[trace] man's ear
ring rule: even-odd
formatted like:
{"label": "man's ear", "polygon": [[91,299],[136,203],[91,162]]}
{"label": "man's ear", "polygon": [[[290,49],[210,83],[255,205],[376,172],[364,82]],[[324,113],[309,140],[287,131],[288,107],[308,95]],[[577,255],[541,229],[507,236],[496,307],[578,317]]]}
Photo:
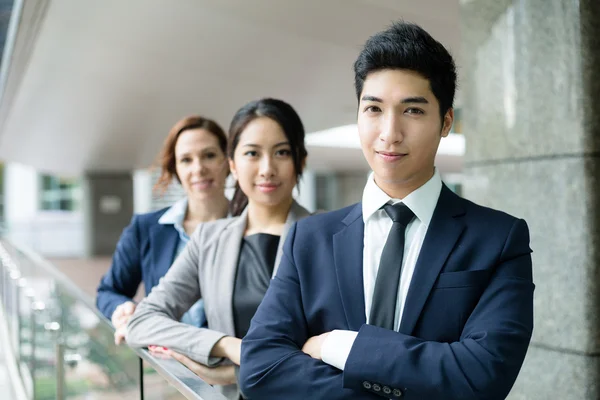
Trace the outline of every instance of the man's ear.
{"label": "man's ear", "polygon": [[442,123],[442,127],[441,136],[444,137],[448,136],[449,133],[453,125],[454,119],[454,109],[450,108],[446,113],[444,116]]}

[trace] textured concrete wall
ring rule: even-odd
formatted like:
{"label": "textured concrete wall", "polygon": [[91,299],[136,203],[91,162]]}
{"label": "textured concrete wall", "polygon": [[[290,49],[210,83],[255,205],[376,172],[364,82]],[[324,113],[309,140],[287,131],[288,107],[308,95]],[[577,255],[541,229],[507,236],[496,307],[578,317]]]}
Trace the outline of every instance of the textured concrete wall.
{"label": "textured concrete wall", "polygon": [[600,219],[597,211],[600,201],[600,0],[474,0],[462,3],[461,18],[463,36],[461,82],[464,93],[464,129],[466,137],[466,173],[464,193],[467,198],[526,219],[530,227],[536,288],[534,337],[524,367],[509,399],[600,399]]}

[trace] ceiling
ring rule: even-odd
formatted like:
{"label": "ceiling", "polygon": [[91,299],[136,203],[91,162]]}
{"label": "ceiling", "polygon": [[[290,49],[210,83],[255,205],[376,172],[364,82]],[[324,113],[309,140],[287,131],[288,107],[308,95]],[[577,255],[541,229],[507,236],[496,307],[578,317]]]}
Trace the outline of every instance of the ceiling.
{"label": "ceiling", "polygon": [[[93,1],[71,0],[24,0],[21,18],[7,68],[2,71],[2,96],[0,104],[0,159],[31,165],[41,170],[68,175],[77,175],[87,171],[119,171],[145,167],[152,163],[166,134],[175,121],[188,114],[199,114],[214,118],[226,127],[237,108],[253,99],[268,96],[281,98],[292,104],[302,117],[309,133],[355,122],[352,64],[361,46],[368,37],[400,18],[419,23],[459,56],[458,0],[305,0],[301,1],[263,0],[113,0]],[[324,168],[341,168],[360,162],[355,151],[349,154],[348,163]],[[316,149],[309,159],[317,161],[328,154]]]}

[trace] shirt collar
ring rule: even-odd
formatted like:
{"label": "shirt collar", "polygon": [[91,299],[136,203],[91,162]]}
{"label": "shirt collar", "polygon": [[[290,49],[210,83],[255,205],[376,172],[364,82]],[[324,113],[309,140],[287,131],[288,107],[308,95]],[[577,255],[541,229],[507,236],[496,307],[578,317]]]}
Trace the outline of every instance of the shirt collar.
{"label": "shirt collar", "polygon": [[187,211],[187,207],[188,203],[187,197],[184,197],[175,203],[162,215],[158,221],[159,224],[164,225],[174,225],[175,229],[185,238],[187,235],[183,227],[183,223]]}
{"label": "shirt collar", "polygon": [[439,198],[442,187],[442,180],[436,167],[433,177],[423,185],[409,194],[403,199],[394,199],[390,197],[380,188],[376,184],[372,172],[369,176],[367,183],[363,192],[362,206],[363,218],[365,222],[383,206],[389,202],[395,203],[402,202],[411,210],[422,223],[429,225]]}

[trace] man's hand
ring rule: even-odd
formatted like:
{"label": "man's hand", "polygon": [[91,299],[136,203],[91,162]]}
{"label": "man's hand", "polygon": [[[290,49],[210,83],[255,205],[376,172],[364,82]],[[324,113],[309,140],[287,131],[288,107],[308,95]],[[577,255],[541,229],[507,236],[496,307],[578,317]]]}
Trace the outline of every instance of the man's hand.
{"label": "man's hand", "polygon": [[126,331],[126,327],[129,320],[133,314],[136,308],[136,304],[130,301],[128,301],[117,306],[111,317],[111,321],[115,329],[114,339],[117,346],[125,341]]}
{"label": "man's hand", "polygon": [[201,378],[202,380],[211,385],[227,385],[236,383],[235,371],[233,365],[221,366],[212,368],[196,362],[185,356],[169,349],[168,354],[181,363]]}
{"label": "man's hand", "polygon": [[307,354],[313,358],[318,360],[322,360],[321,353],[321,348],[323,343],[329,334],[331,332],[327,332],[320,335],[309,338],[302,348],[302,351]]}
{"label": "man's hand", "polygon": [[240,365],[241,349],[241,339],[229,336],[225,336],[218,341],[213,347],[210,354],[211,356],[216,357],[227,358],[237,365]]}

